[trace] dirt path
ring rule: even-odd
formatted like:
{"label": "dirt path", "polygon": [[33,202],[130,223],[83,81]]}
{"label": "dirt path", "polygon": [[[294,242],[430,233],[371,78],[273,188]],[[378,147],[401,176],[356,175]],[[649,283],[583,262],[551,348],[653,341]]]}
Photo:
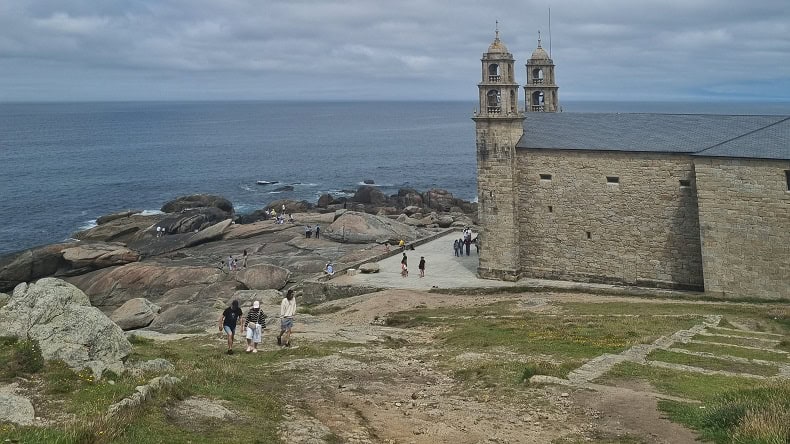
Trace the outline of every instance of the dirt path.
{"label": "dirt path", "polygon": [[[649,386],[640,390],[612,387],[602,392],[552,385],[520,388],[516,391],[465,385],[457,380],[434,358],[442,352],[424,331],[386,327],[378,323],[390,313],[418,308],[466,307],[487,305],[499,301],[516,301],[523,310],[552,310],[551,302],[598,302],[603,301],[646,302],[642,299],[578,294],[531,293],[516,295],[478,296],[433,294],[412,290],[394,289],[321,304],[317,309],[333,312],[315,316],[302,316],[294,332],[295,339],[338,340],[362,344],[326,357],[291,361],[285,368],[297,376],[294,385],[299,401],[288,406],[287,442],[323,442],[332,435],[344,443],[547,443],[559,437],[578,439],[632,435],[648,443],[692,443],[696,437],[694,433],[661,417]],[[475,353],[467,353],[454,359],[475,359]],[[398,349],[397,341],[407,341],[411,346]]]}

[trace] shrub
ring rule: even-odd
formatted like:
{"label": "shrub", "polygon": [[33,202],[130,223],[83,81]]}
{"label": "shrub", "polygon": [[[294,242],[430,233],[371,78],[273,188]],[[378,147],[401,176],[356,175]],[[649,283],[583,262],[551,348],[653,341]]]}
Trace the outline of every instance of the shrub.
{"label": "shrub", "polygon": [[44,368],[44,362],[38,342],[34,340],[21,340],[11,337],[4,337],[0,339],[0,345],[3,349],[0,354],[8,362],[0,370],[0,378],[5,379],[11,379],[17,376],[35,374]]}
{"label": "shrub", "polygon": [[769,444],[782,444],[790,442],[790,381],[784,380],[755,387],[728,392],[723,394],[716,399],[701,419],[701,426],[714,432],[724,432],[734,438],[732,442],[742,444],[762,443]]}

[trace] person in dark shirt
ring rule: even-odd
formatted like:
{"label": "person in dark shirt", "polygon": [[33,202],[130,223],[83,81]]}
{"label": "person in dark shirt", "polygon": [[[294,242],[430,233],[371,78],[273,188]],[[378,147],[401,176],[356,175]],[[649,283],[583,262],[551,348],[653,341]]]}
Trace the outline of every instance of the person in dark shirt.
{"label": "person in dark shirt", "polygon": [[228,347],[227,354],[233,354],[232,348],[234,340],[236,326],[243,315],[241,308],[240,310],[238,300],[233,300],[230,307],[226,308],[219,319],[219,328],[220,332],[224,331],[227,335],[227,341]]}

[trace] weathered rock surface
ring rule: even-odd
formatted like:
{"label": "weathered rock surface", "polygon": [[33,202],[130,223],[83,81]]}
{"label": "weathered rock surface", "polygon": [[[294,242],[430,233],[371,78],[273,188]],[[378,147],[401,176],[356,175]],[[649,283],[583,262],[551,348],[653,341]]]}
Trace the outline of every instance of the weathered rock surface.
{"label": "weathered rock surface", "polygon": [[230,213],[217,208],[207,207],[187,210],[167,216],[158,222],[156,226],[149,230],[151,235],[156,235],[156,227],[164,228],[167,237],[169,235],[183,233],[191,233],[202,230],[230,218]]}
{"label": "weathered rock surface", "polygon": [[115,220],[123,218],[127,218],[133,215],[141,213],[141,210],[126,210],[128,211],[123,211],[110,214],[99,217],[96,221],[97,225],[102,225]]}
{"label": "weathered rock surface", "polygon": [[20,338],[39,341],[42,355],[45,360],[62,360],[70,367],[77,370],[89,367],[98,378],[107,369],[119,374],[124,370],[123,360],[131,351],[131,347],[122,330],[98,309],[90,306],[90,302],[87,296],[75,286],[56,278],[44,278],[35,283],[18,285],[6,306],[0,308],[0,335],[16,336]]}
{"label": "weathered rock surface", "polygon": [[72,283],[84,291],[90,298],[92,305],[116,307],[133,298],[144,297],[155,302],[158,298],[169,290],[176,288],[194,285],[207,285],[215,283],[223,279],[223,272],[215,267],[185,266],[167,266],[156,263],[133,263],[122,266],[104,269],[67,279]]}
{"label": "weathered rock surface", "polygon": [[443,215],[438,218],[437,224],[442,228],[448,228],[453,224],[454,220],[452,216],[447,215]]}
{"label": "weathered rock surface", "polygon": [[354,195],[353,200],[358,203],[376,205],[386,205],[388,200],[387,196],[382,191],[376,187],[365,185],[359,187]]}
{"label": "weathered rock surface", "polygon": [[182,196],[166,203],[162,206],[161,211],[167,213],[173,213],[196,208],[201,208],[212,207],[217,208],[228,214],[233,214],[234,210],[232,203],[224,197],[215,195],[203,194],[196,194],[198,195]]}
{"label": "weathered rock surface", "polygon": [[131,243],[130,247],[140,252],[140,254],[146,257],[162,255],[168,253],[190,247],[222,238],[225,232],[232,223],[232,219],[226,219],[207,227],[196,232],[189,232],[181,234],[167,235],[156,238],[144,240],[139,240]]}
{"label": "weathered rock surface", "polygon": [[383,242],[394,239],[415,240],[418,236],[418,232],[408,225],[386,218],[363,213],[349,211],[344,213],[322,232],[323,236],[337,242],[354,243],[368,243]]}
{"label": "weathered rock surface", "polygon": [[135,298],[126,302],[110,315],[110,319],[116,323],[122,330],[127,330],[145,327],[150,324],[160,311],[160,307],[144,298]]}
{"label": "weathered rock surface", "polygon": [[4,293],[0,293],[0,307],[4,306],[10,299],[10,297],[8,294]]}
{"label": "weathered rock surface", "polygon": [[333,202],[333,198],[331,194],[322,194],[319,198],[317,202],[317,207],[321,208],[325,208]]}
{"label": "weathered rock surface", "polygon": [[156,223],[164,217],[162,214],[152,215],[147,215],[135,214],[130,216],[113,219],[95,227],[74,233],[72,236],[76,239],[87,241],[122,242],[127,243],[146,235],[149,231],[153,231],[154,234],[147,234],[154,237]]}
{"label": "weathered rock surface", "polygon": [[155,359],[134,363],[130,365],[127,365],[128,369],[138,374],[145,373],[155,373],[160,374],[172,372],[175,368],[171,362],[162,358],[155,358]]}
{"label": "weathered rock surface", "polygon": [[286,213],[298,213],[307,211],[311,209],[313,205],[306,201],[298,201],[286,199],[279,199],[272,202],[267,206],[270,208],[274,208],[278,214],[282,212],[282,206],[285,205],[285,209]]}
{"label": "weathered rock surface", "polygon": [[284,287],[288,280],[290,273],[288,269],[269,264],[261,264],[248,267],[236,273],[235,279],[243,284],[249,289],[253,290],[280,289]]}
{"label": "weathered rock surface", "polygon": [[71,267],[73,273],[77,270],[83,270],[83,272],[135,262],[140,259],[140,255],[136,252],[127,248],[124,244],[118,243],[91,242],[89,243],[81,243],[71,247],[67,248],[62,251],[63,258]]}
{"label": "weathered rock surface", "polygon": [[31,402],[28,398],[16,394],[16,384],[11,384],[10,386],[0,387],[0,423],[7,422],[22,425],[32,425],[35,420],[35,413],[34,408]]}
{"label": "weathered rock surface", "polygon": [[69,268],[62,254],[63,249],[77,245],[75,243],[58,243],[26,250],[19,253],[13,253],[0,258],[0,291],[10,291],[19,283],[31,281],[42,277],[55,275],[65,269]]}
{"label": "weathered rock surface", "polygon": [[370,273],[378,273],[380,270],[379,264],[374,262],[370,262],[372,263],[368,263],[362,264],[359,268],[360,272],[363,273],[369,274]]}

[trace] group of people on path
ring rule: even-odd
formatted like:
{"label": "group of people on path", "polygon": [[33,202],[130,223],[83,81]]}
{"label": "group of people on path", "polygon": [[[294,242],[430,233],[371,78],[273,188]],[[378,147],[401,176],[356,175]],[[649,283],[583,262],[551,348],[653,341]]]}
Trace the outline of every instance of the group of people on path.
{"label": "group of people on path", "polygon": [[471,229],[467,227],[463,230],[463,234],[462,238],[455,240],[453,246],[455,256],[459,257],[464,255],[464,251],[465,249],[466,256],[470,256],[470,248],[472,244],[474,244],[477,252],[479,255],[479,247],[478,238],[476,237],[472,240],[472,233]]}
{"label": "group of people on path", "polygon": [[[224,310],[219,319],[219,330],[227,335],[227,354],[233,354],[233,346],[237,324],[241,324],[244,330],[247,344],[245,352],[250,353],[258,353],[258,346],[262,340],[263,331],[267,322],[267,315],[261,310],[259,301],[255,301],[245,317],[240,307],[238,300],[233,300],[230,306]],[[294,317],[296,313],[296,301],[292,290],[288,290],[280,305],[280,332],[276,339],[278,346],[285,347],[291,347],[290,340]]]}
{"label": "group of people on path", "polygon": [[231,255],[229,255],[226,261],[221,261],[221,267],[224,268],[226,264],[228,271],[237,271],[241,268],[242,269],[246,269],[247,265],[248,257],[248,252],[244,248],[241,260],[241,265],[239,265],[238,260]]}
{"label": "group of people on path", "polygon": [[[401,277],[408,277],[408,257],[404,251],[401,261]],[[418,267],[420,275],[418,276],[421,278],[425,276],[426,262],[424,256],[421,256],[420,263],[419,261]]]}
{"label": "group of people on path", "polygon": [[314,233],[315,233],[315,237],[316,239],[320,238],[320,227],[319,225],[315,225],[315,227],[311,227],[311,225],[306,225],[305,228],[305,237],[307,238],[311,238],[313,234]]}

